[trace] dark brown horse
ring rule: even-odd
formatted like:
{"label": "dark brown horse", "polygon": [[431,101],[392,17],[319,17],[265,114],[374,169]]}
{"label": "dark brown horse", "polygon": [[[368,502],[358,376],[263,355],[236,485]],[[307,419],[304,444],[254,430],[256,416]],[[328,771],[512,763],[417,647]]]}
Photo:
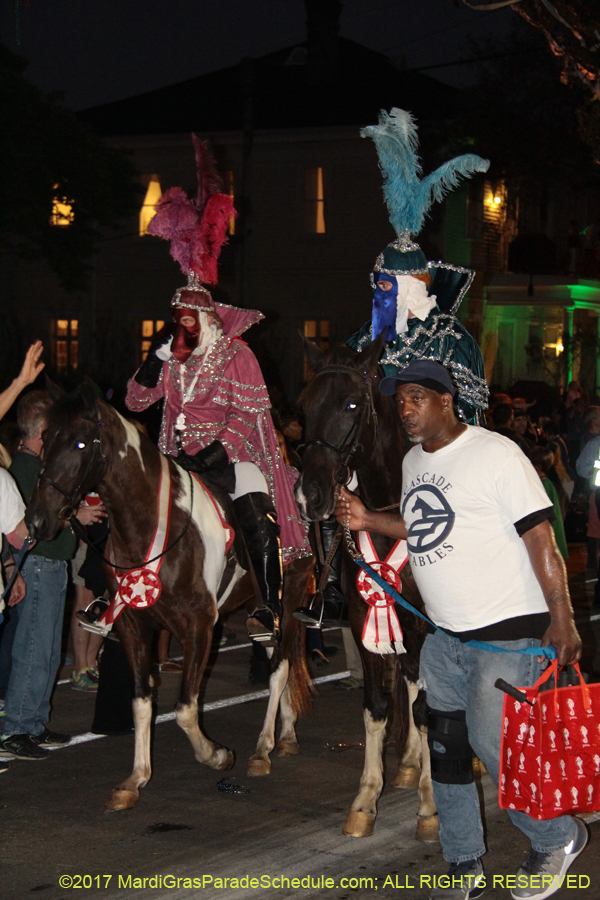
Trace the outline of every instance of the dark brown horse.
{"label": "dark brown horse", "polygon": [[[373,510],[388,508],[400,500],[402,460],[406,449],[394,401],[379,394],[378,385],[381,373],[378,363],[382,345],[379,339],[359,353],[341,345],[326,355],[306,340],[307,357],[314,376],[300,399],[306,415],[302,475],[296,487],[296,497],[304,517],[316,522],[333,514],[337,485],[347,482],[351,473],[356,472],[358,494],[367,507]],[[359,569],[346,551],[343,555],[342,582],[343,592],[349,602],[349,621],[362,659],[365,685],[364,708],[366,735],[365,763],[359,791],[348,813],[343,832],[355,836],[367,836],[373,832],[377,802],[383,786],[382,754],[387,722],[388,699],[384,691],[385,658],[365,649],[362,642],[362,632],[368,606],[357,593],[356,580]],[[398,610],[404,637],[405,654],[396,656],[394,715],[397,747],[401,762],[394,784],[398,787],[420,787],[420,800],[417,839],[437,840],[437,816],[431,786],[429,758],[426,735],[415,727],[411,713],[412,705],[418,694],[417,686],[419,657],[425,634],[424,624],[410,612]],[[408,564],[402,571],[402,591],[408,601],[421,607],[420,597]],[[379,535],[371,535],[380,559],[385,559],[395,541]]]}
{"label": "dark brown horse", "polygon": [[[160,572],[163,591],[155,604],[145,609],[126,608],[114,624],[131,666],[134,684],[135,757],[133,772],[112,793],[106,808],[115,810],[133,807],[151,775],[150,732],[152,710],[150,679],[152,635],[161,626],[175,634],[183,648],[183,673],[175,718],[190,740],[197,760],[217,770],[228,770],[234,763],[234,753],[205,737],[198,724],[198,697],[200,684],[210,651],[213,629],[220,614],[253,599],[252,581],[240,562],[245,563],[244,553],[234,546],[226,555],[226,533],[218,510],[226,514],[227,494],[216,505],[205,488],[156,449],[152,442],[107,404],[97,400],[92,388],[86,384],[69,396],[52,391],[55,401],[45,434],[43,470],[25,515],[31,536],[39,540],[52,539],[84,493],[94,488],[107,508],[111,534],[104,554],[116,567],[104,566],[110,590],[117,591],[117,575],[144,563],[159,518],[157,504],[160,478],[170,476],[171,515]],[[268,753],[274,748],[275,716],[281,699],[282,732],[278,752],[284,756],[298,751],[294,728],[297,715],[306,707],[309,691],[303,648],[299,648],[295,620],[287,606],[297,607],[303,600],[313,560],[306,558],[290,563],[284,589],[283,639],[272,663],[270,708],[255,753],[250,761],[250,774],[267,774],[270,764]]]}

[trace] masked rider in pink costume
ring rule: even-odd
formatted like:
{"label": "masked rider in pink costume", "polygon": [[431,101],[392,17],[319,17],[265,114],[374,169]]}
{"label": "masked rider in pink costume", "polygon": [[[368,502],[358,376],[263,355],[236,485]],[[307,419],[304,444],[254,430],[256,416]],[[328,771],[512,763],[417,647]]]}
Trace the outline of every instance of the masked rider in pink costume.
{"label": "masked rider in pink costume", "polygon": [[[282,582],[280,552],[283,563],[311,554],[287,470],[282,458],[269,409],[270,402],[258,361],[240,335],[263,317],[261,312],[215,303],[207,289],[200,284],[199,267],[182,266],[188,275],[188,285],[178,290],[171,301],[174,322],[165,326],[155,337],[145,361],[128,384],[127,407],[140,412],[164,397],[164,407],[159,447],[162,452],[177,457],[183,467],[210,474],[211,479],[227,490],[232,498],[237,521],[242,530],[265,606],[256,609],[247,623],[252,638],[267,643],[277,639],[281,613],[280,598]],[[173,189],[162,196],[157,214],[150,224],[150,232],[172,239],[172,255],[175,242],[161,218],[161,209],[173,216]],[[228,221],[233,209],[227,208],[228,195],[212,194],[222,200],[223,218]],[[204,219],[201,208],[197,214],[202,225]],[[208,281],[206,264],[202,280]]]}

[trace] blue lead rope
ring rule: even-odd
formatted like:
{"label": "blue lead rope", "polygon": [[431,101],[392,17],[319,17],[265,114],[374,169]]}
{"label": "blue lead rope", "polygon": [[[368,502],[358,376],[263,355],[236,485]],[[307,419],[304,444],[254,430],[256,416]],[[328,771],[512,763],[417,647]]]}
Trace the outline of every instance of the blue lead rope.
{"label": "blue lead rope", "polygon": [[[455,640],[459,640],[438,626],[407,601],[381,576],[368,564],[362,560],[355,558],[356,564],[366,572],[372,580],[376,582],[394,601],[426,622],[434,628]],[[552,645],[541,647],[532,647],[516,650],[499,647],[487,642],[472,639],[465,642],[465,645],[489,651],[509,653],[513,652],[538,656],[543,655],[549,659],[557,659],[557,649]]]}

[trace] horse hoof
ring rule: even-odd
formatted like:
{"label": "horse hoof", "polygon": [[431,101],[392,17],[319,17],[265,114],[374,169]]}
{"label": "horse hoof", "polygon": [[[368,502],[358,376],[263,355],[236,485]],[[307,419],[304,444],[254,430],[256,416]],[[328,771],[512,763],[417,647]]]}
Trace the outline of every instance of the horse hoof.
{"label": "horse hoof", "polygon": [[432,815],[430,816],[422,816],[418,817],[415,838],[417,841],[426,842],[435,842],[439,841],[439,830],[438,815]]}
{"label": "horse hoof", "polygon": [[369,814],[362,811],[351,809],[348,813],[342,832],[344,835],[358,838],[371,836],[374,831],[375,815]]}
{"label": "horse hoof", "polygon": [[477,757],[473,757],[473,769],[475,776],[482,777],[480,776],[486,775],[488,771],[483,761]]}
{"label": "horse hoof", "polygon": [[105,807],[105,811],[118,811],[132,808],[136,805],[139,795],[139,793],[124,789],[114,789]]}
{"label": "horse hoof", "polygon": [[393,782],[394,787],[402,789],[413,789],[418,787],[420,778],[420,772],[416,767],[401,766],[398,770]]}
{"label": "horse hoof", "polygon": [[277,756],[282,758],[299,754],[299,745],[297,741],[291,741],[281,740],[277,743],[276,752]]}
{"label": "horse hoof", "polygon": [[269,775],[271,770],[271,764],[269,759],[257,758],[251,758],[248,763],[247,772],[247,776],[252,777],[259,777]]}
{"label": "horse hoof", "polygon": [[224,747],[221,747],[215,751],[208,764],[210,767],[219,771],[228,771],[234,766],[235,760],[234,752]]}

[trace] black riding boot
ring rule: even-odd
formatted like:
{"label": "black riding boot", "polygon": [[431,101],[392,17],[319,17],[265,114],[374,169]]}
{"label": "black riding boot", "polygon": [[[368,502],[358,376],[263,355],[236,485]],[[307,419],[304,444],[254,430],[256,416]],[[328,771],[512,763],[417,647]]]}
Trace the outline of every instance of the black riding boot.
{"label": "black riding boot", "polygon": [[254,611],[248,621],[248,630],[251,638],[267,645],[273,645],[279,640],[280,632],[281,605],[280,601],[282,578],[280,555],[279,530],[275,509],[268,494],[256,492],[244,495],[233,501],[236,517],[244,535],[249,557],[254,570],[264,605]]}
{"label": "black riding boot", "polygon": [[[310,608],[304,607],[297,609],[294,615],[302,621],[309,627],[317,627],[321,625],[334,626],[348,626],[348,607],[347,602],[342,592],[341,582],[342,547],[340,542],[331,562],[325,585],[322,593],[323,601],[322,605],[318,595],[315,596],[313,604]],[[338,526],[337,519],[333,515],[315,524],[315,528],[321,528],[321,541],[324,555],[326,559],[332,546]],[[321,576],[321,563],[317,568],[317,584]]]}

